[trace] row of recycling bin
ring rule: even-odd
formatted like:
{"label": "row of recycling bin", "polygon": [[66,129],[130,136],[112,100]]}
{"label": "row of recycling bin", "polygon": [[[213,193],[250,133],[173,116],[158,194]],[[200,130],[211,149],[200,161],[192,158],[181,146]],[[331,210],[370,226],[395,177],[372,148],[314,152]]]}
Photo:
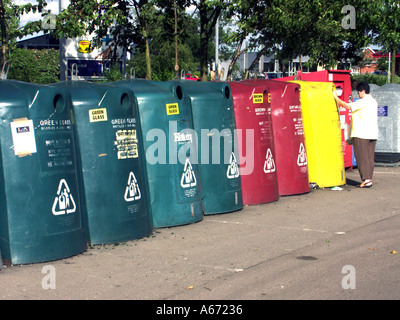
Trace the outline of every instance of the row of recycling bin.
{"label": "row of recycling bin", "polygon": [[378,138],[375,150],[375,162],[386,165],[397,165],[400,161],[400,88],[400,84],[389,83],[381,86],[370,84],[370,93],[375,98],[378,103]]}
{"label": "row of recycling bin", "polygon": [[273,202],[284,196],[310,192],[310,182],[326,187],[346,184],[338,109],[332,94],[336,87],[331,83],[294,81],[286,82],[259,80],[236,82],[199,82],[183,81],[155,82],[143,80],[127,80],[106,84],[69,81],[42,86],[3,79],[0,83],[0,185],[0,250],[3,259],[12,264],[36,263],[64,258],[86,251],[88,245],[123,242],[148,236],[154,228],[178,226],[201,221],[204,215],[239,211],[243,206]]}

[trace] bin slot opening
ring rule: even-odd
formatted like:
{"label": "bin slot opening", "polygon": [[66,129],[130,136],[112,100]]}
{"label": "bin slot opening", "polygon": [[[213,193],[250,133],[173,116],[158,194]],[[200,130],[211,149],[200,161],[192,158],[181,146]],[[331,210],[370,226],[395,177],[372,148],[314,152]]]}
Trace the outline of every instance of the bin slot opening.
{"label": "bin slot opening", "polygon": [[65,106],[65,102],[64,97],[60,94],[58,94],[54,97],[53,102],[53,106],[55,110],[55,111],[59,112],[63,111],[63,110]]}
{"label": "bin slot opening", "polygon": [[227,86],[226,85],[224,92],[226,99],[230,99],[230,88]]}
{"label": "bin slot opening", "polygon": [[131,101],[130,102],[130,98],[128,94],[127,93],[123,93],[121,96],[120,102],[122,107],[122,108],[127,109],[129,109]]}
{"label": "bin slot opening", "polygon": [[181,86],[177,86],[176,89],[176,95],[179,100],[182,100],[183,96],[183,91]]}

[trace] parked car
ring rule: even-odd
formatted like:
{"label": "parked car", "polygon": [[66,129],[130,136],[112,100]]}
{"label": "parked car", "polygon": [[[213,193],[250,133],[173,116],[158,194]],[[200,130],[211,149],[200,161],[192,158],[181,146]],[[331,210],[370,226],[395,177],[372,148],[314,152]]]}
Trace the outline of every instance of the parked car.
{"label": "parked car", "polygon": [[383,75],[387,76],[388,75],[386,71],[382,71],[378,70],[376,71],[374,71],[373,74],[378,75]]}
{"label": "parked car", "polygon": [[185,76],[185,80],[200,81],[200,78],[195,75],[190,73],[186,73]]}
{"label": "parked car", "polygon": [[267,79],[271,80],[272,79],[280,78],[280,75],[277,73],[267,73]]}

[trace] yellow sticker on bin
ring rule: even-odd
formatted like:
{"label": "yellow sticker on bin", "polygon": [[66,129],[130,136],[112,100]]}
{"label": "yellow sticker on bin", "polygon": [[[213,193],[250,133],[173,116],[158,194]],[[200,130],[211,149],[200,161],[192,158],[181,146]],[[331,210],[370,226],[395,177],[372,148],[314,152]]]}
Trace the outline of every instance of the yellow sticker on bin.
{"label": "yellow sticker on bin", "polygon": [[258,94],[254,93],[253,96],[253,102],[254,104],[263,103],[263,94]]}
{"label": "yellow sticker on bin", "polygon": [[170,104],[166,104],[166,109],[167,115],[174,115],[179,114],[179,108],[178,103],[174,103]]}

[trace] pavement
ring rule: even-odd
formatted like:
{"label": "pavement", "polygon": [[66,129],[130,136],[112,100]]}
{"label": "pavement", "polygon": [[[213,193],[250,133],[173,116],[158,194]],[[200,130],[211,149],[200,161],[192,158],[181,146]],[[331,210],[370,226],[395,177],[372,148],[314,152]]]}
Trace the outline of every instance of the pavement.
{"label": "pavement", "polygon": [[0,272],[0,300],[126,300],[187,301],[210,300],[227,301],[238,300],[317,300],[400,299],[400,166],[380,167],[376,166],[374,176],[374,186],[369,189],[356,188],[354,184],[360,182],[357,169],[346,171],[347,184],[336,190],[329,188],[313,190],[306,194],[281,197],[275,202],[245,207],[239,211],[223,214],[205,216],[202,221],[188,225],[154,230],[151,236],[119,244],[93,246],[83,253],[66,259],[37,264],[4,266]]}

